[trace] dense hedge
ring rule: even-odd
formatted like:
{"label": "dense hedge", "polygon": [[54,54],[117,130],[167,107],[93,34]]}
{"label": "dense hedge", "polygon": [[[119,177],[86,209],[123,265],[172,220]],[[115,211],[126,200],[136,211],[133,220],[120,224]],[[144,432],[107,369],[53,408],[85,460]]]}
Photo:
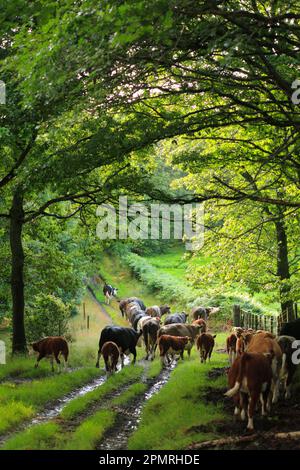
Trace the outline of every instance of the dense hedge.
{"label": "dense hedge", "polygon": [[125,251],[117,253],[121,258],[130,268],[133,274],[152,291],[158,294],[163,301],[177,303],[180,307],[189,309],[197,305],[208,305],[222,307],[217,317],[224,320],[231,318],[232,308],[233,304],[239,304],[245,310],[255,313],[268,313],[260,306],[252,302],[251,299],[241,296],[231,294],[221,293],[213,289],[207,289],[207,291],[201,291],[200,289],[194,288],[185,283],[186,281],[176,279],[174,276],[163,273],[157,268],[152,265],[144,258],[134,253]]}

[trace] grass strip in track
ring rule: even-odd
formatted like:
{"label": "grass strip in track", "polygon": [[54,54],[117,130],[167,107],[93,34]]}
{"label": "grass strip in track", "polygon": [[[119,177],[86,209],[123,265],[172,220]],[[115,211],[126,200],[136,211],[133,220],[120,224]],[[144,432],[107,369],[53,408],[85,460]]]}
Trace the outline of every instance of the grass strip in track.
{"label": "grass strip in track", "polygon": [[122,394],[117,397],[114,398],[111,402],[112,405],[119,406],[126,404],[133,400],[136,396],[141,394],[145,392],[147,389],[147,385],[143,383],[135,383],[128,387],[128,389],[122,393]]}
{"label": "grass strip in track", "polygon": [[117,414],[115,411],[107,410],[100,410],[90,417],[81,423],[74,433],[70,436],[67,441],[63,447],[64,450],[93,450],[97,442],[99,442],[104,434],[105,431],[113,425]]}
{"label": "grass strip in track", "polygon": [[[225,377],[219,378],[215,381],[208,378],[207,373],[214,367],[224,367],[227,363],[227,356],[214,353],[211,364],[200,364],[198,356],[194,350],[190,360],[180,361],[172,373],[169,380],[163,388],[147,402],[142,413],[142,418],[138,428],[129,440],[129,449],[168,450],[184,449],[192,442],[210,439],[216,437],[213,423],[219,420],[223,420],[226,416],[221,405],[211,404],[203,400],[207,386],[219,388],[225,385]],[[199,430],[199,425],[211,425],[212,432],[204,433]]]}

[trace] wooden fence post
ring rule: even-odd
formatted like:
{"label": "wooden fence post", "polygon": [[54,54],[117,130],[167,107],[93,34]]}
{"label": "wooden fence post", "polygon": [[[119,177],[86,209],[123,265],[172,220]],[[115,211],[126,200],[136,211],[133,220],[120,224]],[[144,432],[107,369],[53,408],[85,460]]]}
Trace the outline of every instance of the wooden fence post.
{"label": "wooden fence post", "polygon": [[294,307],[295,315],[295,319],[299,318],[298,317],[298,306],[297,302],[295,302]]}
{"label": "wooden fence post", "polygon": [[260,329],[258,327],[258,315],[255,315],[255,319],[254,328],[256,330]]}
{"label": "wooden fence post", "polygon": [[274,330],[273,317],[272,315],[270,318],[270,330],[273,335]]}
{"label": "wooden fence post", "polygon": [[88,314],[87,319],[87,328],[89,331],[90,321],[90,317]]}
{"label": "wooden fence post", "polygon": [[83,315],[84,321],[86,319],[86,315],[85,302],[83,302]]}
{"label": "wooden fence post", "polygon": [[238,327],[242,326],[241,325],[241,310],[239,305],[234,305],[233,308],[233,326]]}

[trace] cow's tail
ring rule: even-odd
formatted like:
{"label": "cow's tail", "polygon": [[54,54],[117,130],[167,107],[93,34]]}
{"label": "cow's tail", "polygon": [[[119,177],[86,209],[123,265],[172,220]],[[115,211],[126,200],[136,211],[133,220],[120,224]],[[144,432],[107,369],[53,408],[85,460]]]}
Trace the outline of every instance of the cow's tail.
{"label": "cow's tail", "polygon": [[238,393],[240,389],[243,379],[245,372],[245,366],[250,356],[246,353],[244,353],[241,357],[239,364],[239,367],[236,379],[234,386],[225,393],[225,396],[230,397],[232,397]]}

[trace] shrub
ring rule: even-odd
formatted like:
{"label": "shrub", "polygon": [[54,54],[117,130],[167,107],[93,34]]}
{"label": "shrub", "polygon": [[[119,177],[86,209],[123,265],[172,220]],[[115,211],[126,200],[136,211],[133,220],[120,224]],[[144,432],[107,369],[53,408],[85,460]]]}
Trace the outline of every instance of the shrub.
{"label": "shrub", "polygon": [[69,305],[64,303],[60,298],[50,294],[40,294],[34,297],[34,302],[26,309],[25,320],[25,324],[28,341],[35,341],[46,336],[55,336],[66,335],[68,331],[68,323],[71,313],[71,309]]}

